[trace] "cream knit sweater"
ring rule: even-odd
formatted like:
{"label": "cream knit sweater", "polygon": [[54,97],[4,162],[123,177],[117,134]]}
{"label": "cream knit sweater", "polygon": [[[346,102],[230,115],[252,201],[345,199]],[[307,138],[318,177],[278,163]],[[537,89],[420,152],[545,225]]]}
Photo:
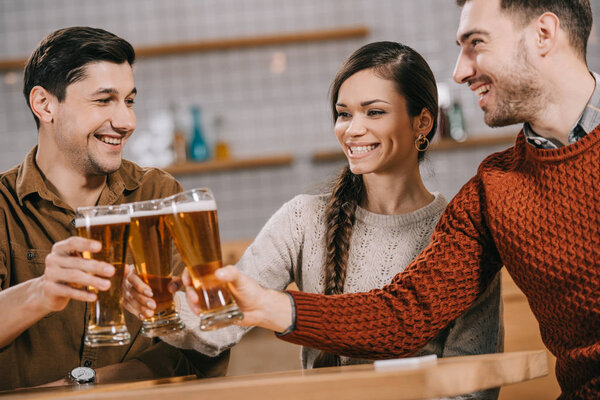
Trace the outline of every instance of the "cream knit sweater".
{"label": "cream knit sweater", "polygon": [[[272,216],[237,264],[238,268],[265,287],[281,290],[294,281],[301,291],[322,293],[324,285],[325,243],[325,212],[329,195],[300,195],[285,204]],[[358,207],[351,241],[345,292],[363,292],[385,286],[414,259],[429,242],[434,228],[448,201],[440,194],[435,192],[435,198],[429,205],[410,213],[399,215],[379,215]],[[499,276],[474,306],[454,321],[415,355],[437,353],[438,357],[487,353],[502,351],[503,337]],[[187,327],[183,332],[161,337],[166,343],[183,348],[193,348],[209,356],[213,356],[237,343],[248,329],[235,326],[211,332],[200,332],[197,328],[199,319],[191,312],[183,296],[180,300],[181,306],[180,314]],[[318,351],[303,347],[301,356],[303,368],[311,368]],[[342,364],[364,363],[369,361],[342,357]]]}

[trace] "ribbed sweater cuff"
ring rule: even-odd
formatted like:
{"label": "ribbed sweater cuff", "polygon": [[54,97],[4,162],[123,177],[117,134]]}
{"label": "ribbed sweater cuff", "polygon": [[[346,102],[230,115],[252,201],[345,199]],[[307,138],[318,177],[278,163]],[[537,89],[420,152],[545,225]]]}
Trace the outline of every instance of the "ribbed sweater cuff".
{"label": "ribbed sweater cuff", "polygon": [[278,336],[283,336],[288,334],[294,331],[295,330],[296,320],[296,309],[295,302],[293,297],[289,292],[285,291],[283,293],[287,295],[291,304],[291,310],[292,314],[291,317],[292,321],[291,323],[285,331],[281,332],[276,332],[274,333]]}
{"label": "ribbed sweater cuff", "polygon": [[319,343],[323,343],[327,341],[323,334],[323,321],[322,317],[323,313],[321,306],[318,300],[323,295],[294,291],[286,292],[292,297],[295,310],[295,328],[289,333],[276,335],[281,339],[293,343],[306,345],[314,341],[318,338]]}

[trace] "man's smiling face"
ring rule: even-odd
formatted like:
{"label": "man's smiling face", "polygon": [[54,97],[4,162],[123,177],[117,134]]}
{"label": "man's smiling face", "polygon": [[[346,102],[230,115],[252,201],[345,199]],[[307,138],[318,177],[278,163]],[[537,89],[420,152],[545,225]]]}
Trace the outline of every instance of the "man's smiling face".
{"label": "man's smiling face", "polygon": [[102,175],[116,171],[121,165],[123,146],[136,127],[136,119],[133,106],[136,93],[132,68],[128,63],[118,64],[103,61],[86,64],[83,78],[67,86],[65,99],[57,105],[57,111],[54,115],[56,148],[60,154],[55,155],[65,159],[76,169],[87,175]]}
{"label": "man's smiling face", "polygon": [[531,120],[540,110],[540,96],[544,96],[544,86],[529,59],[530,55],[526,40],[528,29],[516,26],[511,17],[501,10],[499,0],[469,0],[463,8],[457,33],[457,41],[461,48],[454,72],[454,80],[458,83],[467,83],[472,91],[479,97],[478,104],[483,111],[486,124],[490,126],[503,126]]}

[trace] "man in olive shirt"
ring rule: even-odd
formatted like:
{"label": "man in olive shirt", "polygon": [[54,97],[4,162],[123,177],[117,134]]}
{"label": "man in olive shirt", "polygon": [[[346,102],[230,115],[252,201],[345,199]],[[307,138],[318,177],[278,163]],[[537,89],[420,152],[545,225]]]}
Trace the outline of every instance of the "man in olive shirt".
{"label": "man in olive shirt", "polygon": [[132,335],[131,345],[94,348],[82,344],[91,303],[97,295],[82,289],[90,285],[104,291],[111,285],[108,279],[115,271],[110,264],[78,257],[82,251],[99,252],[100,243],[77,237],[74,225],[75,209],[80,206],[116,204],[162,197],[180,191],[182,186],[169,175],[157,169],[141,167],[122,159],[122,148],[137,126],[133,106],[136,93],[132,69],[135,53],[128,42],[104,30],[76,27],[56,31],[44,39],[28,60],[24,76],[24,94],[38,127],[38,145],[30,151],[23,163],[0,175],[0,322],[0,390],[39,385],[51,382],[67,383],[66,376],[76,366],[96,368],[96,383],[192,374],[200,376],[223,375],[227,368],[228,353],[212,359],[195,352],[177,349],[157,340],[148,339],[139,335],[140,321],[126,312],[127,325]]}

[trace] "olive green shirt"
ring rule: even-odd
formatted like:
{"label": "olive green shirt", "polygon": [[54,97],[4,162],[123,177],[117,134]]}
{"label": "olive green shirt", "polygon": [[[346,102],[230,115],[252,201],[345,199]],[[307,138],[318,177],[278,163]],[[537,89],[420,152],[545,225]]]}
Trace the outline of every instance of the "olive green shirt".
{"label": "olive green shirt", "polygon": [[[89,303],[71,300],[63,311],[48,314],[21,334],[9,345],[0,349],[0,390],[34,386],[64,378],[69,371],[77,366],[87,366],[97,368],[133,359],[141,360],[153,371],[156,378],[161,377],[194,374],[201,376],[216,376],[225,374],[229,356],[228,351],[217,358],[210,358],[194,351],[178,349],[160,341],[140,336],[141,321],[126,311],[126,322],[132,337],[131,344],[124,346],[91,348],[83,344],[84,333],[89,311]],[[36,146],[29,153],[23,163],[0,175],[0,291],[42,275],[45,269],[45,260],[53,244],[76,234],[74,223],[75,212],[51,190],[35,162]],[[181,186],[172,176],[161,170],[153,168],[142,168],[124,159],[121,168],[107,177],[107,183],[98,200],[99,206],[159,198],[181,191]]]}

